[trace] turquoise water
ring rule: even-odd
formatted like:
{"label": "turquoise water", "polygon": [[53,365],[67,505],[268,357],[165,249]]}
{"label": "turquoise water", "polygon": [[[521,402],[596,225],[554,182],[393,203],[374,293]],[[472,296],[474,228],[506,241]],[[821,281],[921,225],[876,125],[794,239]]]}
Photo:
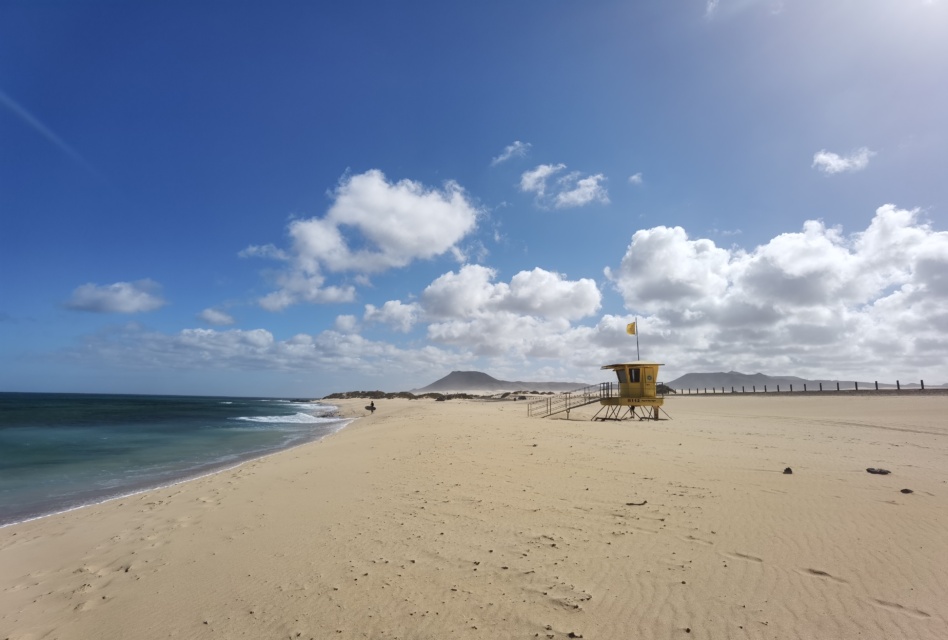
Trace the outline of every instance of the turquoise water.
{"label": "turquoise water", "polygon": [[0,393],[0,526],[88,504],[193,477],[233,465],[246,460],[320,438],[339,429],[348,422],[334,415],[335,406],[316,403],[274,399],[73,394]]}

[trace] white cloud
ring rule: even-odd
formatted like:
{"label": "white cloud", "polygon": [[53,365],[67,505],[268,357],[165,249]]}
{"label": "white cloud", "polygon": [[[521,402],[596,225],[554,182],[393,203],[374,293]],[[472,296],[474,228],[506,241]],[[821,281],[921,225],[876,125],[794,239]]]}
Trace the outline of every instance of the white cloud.
{"label": "white cloud", "polygon": [[469,361],[467,354],[428,346],[412,349],[403,349],[387,343],[371,341],[349,331],[327,330],[315,335],[299,334],[280,341],[265,329],[244,330],[187,329],[171,334],[145,330],[135,323],[86,336],[81,347],[61,352],[66,359],[85,366],[102,363],[129,370],[188,371],[239,371],[254,373],[262,371],[299,373],[310,375],[318,371],[332,371],[338,377],[355,373],[360,380],[373,380],[375,385],[392,385],[392,372],[398,372],[398,381],[406,384],[413,379],[425,384],[431,381],[431,372],[464,368]]}
{"label": "white cloud", "polygon": [[846,156],[842,156],[824,149],[814,154],[813,158],[812,167],[825,173],[830,175],[843,172],[854,172],[864,170],[868,165],[871,157],[877,154],[866,147],[862,147],[855,150]]}
{"label": "white cloud", "polygon": [[[638,316],[642,357],[666,362],[665,380],[689,371],[733,370],[854,380],[924,380],[931,385],[948,380],[948,232],[937,232],[920,219],[920,211],[881,206],[864,229],[850,233],[814,220],[752,248],[720,247],[707,238],[693,238],[681,227],[656,227],[637,231],[606,276],[621,296],[626,309],[602,311],[602,295],[592,279],[569,280],[566,276],[539,268],[520,271],[504,282],[489,266],[467,265],[437,277],[411,302],[391,300],[379,306],[366,305],[362,322],[387,324],[398,330],[423,329],[428,341],[417,347],[412,337],[403,345],[369,340],[358,334],[360,319],[350,315],[337,316],[333,330],[278,339],[268,331],[191,329],[168,335],[132,326],[96,333],[70,355],[86,364],[91,356],[121,367],[249,371],[334,372],[334,379],[360,380],[358,388],[406,389],[425,384],[453,369],[480,369],[507,379],[560,379],[594,383],[602,380],[601,364],[635,358],[635,341],[625,334],[625,324]],[[385,372],[399,371],[398,381],[382,377]]]}
{"label": "white cloud", "polygon": [[69,308],[75,310],[101,313],[138,313],[156,310],[165,305],[166,301],[157,294],[161,286],[151,280],[146,279],[133,282],[119,282],[108,285],[99,285],[88,283],[77,287],[70,298],[64,305]]}
{"label": "white cloud", "polygon": [[428,322],[428,338],[434,342],[469,349],[481,356],[498,356],[502,354],[514,359],[523,359],[540,347],[569,329],[570,321],[592,316],[601,306],[601,295],[595,282],[590,279],[568,281],[560,274],[538,268],[517,273],[509,283],[495,283],[496,271],[479,265],[467,265],[458,271],[442,275],[426,288],[421,297],[420,305]]}
{"label": "white cloud", "polygon": [[546,164],[541,164],[534,168],[523,173],[521,177],[520,187],[521,191],[534,193],[539,197],[544,196],[547,188],[547,179],[565,168],[565,164],[558,164],[554,165]]}
{"label": "white cloud", "polygon": [[637,232],[618,268],[605,273],[622,295],[627,309],[646,316],[647,341],[667,359],[676,359],[684,371],[705,365],[751,371],[792,372],[802,376],[810,372],[832,376],[871,376],[918,375],[948,355],[948,343],[942,337],[948,325],[948,251],[948,233],[935,231],[917,219],[920,212],[887,205],[879,208],[866,230],[847,235],[818,221],[807,221],[800,232],[782,234],[750,251],[720,248],[708,239],[689,239],[683,229],[661,227]]}
{"label": "white cloud", "polygon": [[287,260],[291,257],[285,251],[278,249],[274,244],[268,244],[264,245],[252,245],[239,252],[239,257],[254,257],[267,258],[279,260]]}
{"label": "white cloud", "polygon": [[515,274],[509,283],[493,283],[497,271],[478,265],[466,265],[457,272],[450,272],[439,277],[424,290],[420,301],[427,318],[465,318],[498,312],[505,312],[523,315],[574,320],[592,315],[600,308],[601,295],[595,282],[591,279],[567,280],[560,274],[537,268]]}
{"label": "white cloud", "polygon": [[358,318],[355,315],[340,315],[335,319],[334,328],[337,332],[348,333],[358,332],[359,328]]}
{"label": "white cloud", "polygon": [[442,189],[429,188],[410,180],[389,183],[381,171],[372,170],[344,178],[332,194],[334,201],[324,217],[296,220],[290,223],[288,232],[293,245],[289,251],[282,251],[270,245],[248,247],[240,255],[278,258],[288,263],[288,267],[275,278],[278,289],[259,301],[268,310],[279,310],[300,302],[341,302],[354,300],[355,290],[351,285],[326,285],[326,273],[350,273],[362,283],[367,275],[405,266],[416,260],[431,259],[444,254],[462,255],[457,244],[475,228],[479,211],[456,182],[446,182]]}
{"label": "white cloud", "polygon": [[552,205],[557,208],[564,208],[582,206],[594,202],[609,203],[608,193],[603,184],[606,179],[602,173],[584,177],[578,172],[571,172],[556,179],[553,191],[548,193],[550,179],[567,167],[563,164],[541,164],[531,170],[524,172],[521,177],[520,187],[521,191],[535,194],[539,205],[544,206]]}
{"label": "white cloud", "polygon": [[689,240],[684,229],[680,227],[669,228],[661,226],[636,232],[618,270],[614,271],[607,266],[605,273],[623,296],[627,307],[637,309],[655,300],[662,300],[674,304],[706,293],[712,296],[723,292],[727,286],[727,277],[723,272],[729,260],[728,252],[715,246],[712,240]]}
{"label": "white cloud", "polygon": [[220,326],[232,325],[236,322],[233,317],[225,312],[211,308],[206,308],[198,316],[198,318],[209,324]]}
{"label": "white cloud", "polygon": [[505,147],[501,154],[493,158],[491,162],[491,166],[495,166],[504,162],[514,157],[524,157],[532,145],[529,143],[525,143],[518,140]]}
{"label": "white cloud", "polygon": [[642,172],[638,172],[628,178],[628,181],[630,184],[639,185],[643,184],[644,180]]}
{"label": "white cloud", "polygon": [[562,208],[583,206],[592,202],[609,203],[608,193],[602,183],[606,180],[602,173],[582,178],[576,178],[574,183],[571,179],[567,187],[555,196],[555,208]]}
{"label": "white cloud", "polygon": [[417,304],[405,304],[396,300],[386,301],[381,309],[371,304],[365,305],[364,321],[369,322],[375,322],[390,325],[396,330],[403,332],[409,332],[418,320],[419,308]]}
{"label": "white cloud", "polygon": [[528,271],[522,271],[514,275],[510,282],[502,308],[519,314],[576,320],[593,315],[601,307],[601,295],[597,285],[593,280],[585,278],[574,281],[565,280],[563,275],[538,268]]}

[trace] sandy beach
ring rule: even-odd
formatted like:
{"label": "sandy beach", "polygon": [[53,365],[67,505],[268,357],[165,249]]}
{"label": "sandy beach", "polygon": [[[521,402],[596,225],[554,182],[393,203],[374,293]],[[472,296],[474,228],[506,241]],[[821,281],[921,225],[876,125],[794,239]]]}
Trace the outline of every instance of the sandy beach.
{"label": "sandy beach", "polygon": [[[363,399],[339,402],[342,413],[360,418],[334,436],[191,482],[0,529],[0,639],[79,638],[704,638],[947,638],[948,630],[948,396],[781,397],[775,396],[670,397],[664,407],[673,419],[656,422],[591,422],[595,407],[573,410],[569,418],[527,418],[526,402],[386,400],[369,416]],[[890,475],[868,474],[868,467],[890,469]]]}

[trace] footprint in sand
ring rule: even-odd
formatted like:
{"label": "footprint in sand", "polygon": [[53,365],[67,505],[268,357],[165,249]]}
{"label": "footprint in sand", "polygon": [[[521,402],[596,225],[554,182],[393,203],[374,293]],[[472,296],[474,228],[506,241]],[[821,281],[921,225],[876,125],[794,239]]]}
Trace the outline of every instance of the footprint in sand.
{"label": "footprint in sand", "polygon": [[760,563],[764,562],[761,558],[751,555],[738,552],[732,552],[724,554],[732,558],[745,560]]}
{"label": "footprint in sand", "polygon": [[903,613],[915,618],[923,619],[932,617],[927,612],[917,609],[909,608],[899,604],[877,599],[872,599],[872,602],[877,605],[885,608]]}
{"label": "footprint in sand", "polygon": [[834,581],[840,583],[844,584],[848,584],[848,581],[845,580],[832,575],[827,572],[821,570],[809,568],[802,571],[806,574]]}

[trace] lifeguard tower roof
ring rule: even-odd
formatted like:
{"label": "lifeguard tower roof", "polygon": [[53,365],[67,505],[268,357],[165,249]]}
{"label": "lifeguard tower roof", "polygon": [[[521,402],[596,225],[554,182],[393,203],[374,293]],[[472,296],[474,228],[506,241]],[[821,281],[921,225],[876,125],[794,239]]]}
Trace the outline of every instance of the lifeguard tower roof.
{"label": "lifeguard tower roof", "polygon": [[648,361],[632,361],[634,362],[620,363],[607,365],[603,365],[600,369],[612,369],[637,366],[635,367],[648,366],[664,366],[664,363],[660,363]]}

